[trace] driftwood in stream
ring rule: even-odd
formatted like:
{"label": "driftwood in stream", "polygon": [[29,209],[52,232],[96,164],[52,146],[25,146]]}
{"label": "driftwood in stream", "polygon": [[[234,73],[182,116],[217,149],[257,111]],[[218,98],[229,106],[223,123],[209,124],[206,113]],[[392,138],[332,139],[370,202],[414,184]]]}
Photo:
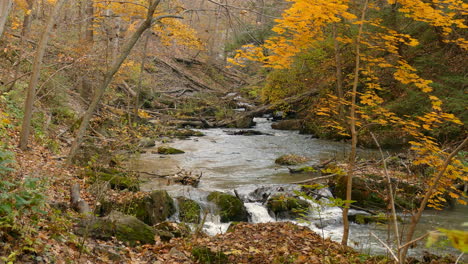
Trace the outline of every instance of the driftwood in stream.
{"label": "driftwood in stream", "polygon": [[154,57],[153,60],[168,67],[181,76],[193,84],[195,85],[192,85],[189,87],[197,91],[201,90],[198,88],[201,88],[209,90],[213,90],[212,88],[195,79],[194,77],[188,74],[183,72],[184,71],[178,68],[178,67],[167,62],[156,57]]}
{"label": "driftwood in stream", "polygon": [[320,89],[316,88],[304,93],[284,99],[277,103],[262,106],[254,110],[246,112],[239,114],[237,118],[222,121],[217,124],[218,127],[224,127],[229,125],[234,124],[243,119],[247,117],[256,117],[274,111],[281,104],[294,104],[299,102],[311,96],[318,95]]}
{"label": "driftwood in stream", "polygon": [[71,186],[70,191],[70,199],[71,207],[76,211],[82,214],[87,214],[91,212],[89,205],[80,197],[80,185],[76,183]]}

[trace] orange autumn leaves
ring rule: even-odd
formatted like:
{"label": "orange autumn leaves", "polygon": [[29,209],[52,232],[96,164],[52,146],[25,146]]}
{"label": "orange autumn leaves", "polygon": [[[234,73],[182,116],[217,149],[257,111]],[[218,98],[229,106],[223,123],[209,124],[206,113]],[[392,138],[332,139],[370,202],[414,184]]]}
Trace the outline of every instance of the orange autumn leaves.
{"label": "orange autumn leaves", "polygon": [[[421,77],[416,70],[401,54],[400,50],[402,46],[416,47],[420,42],[413,37],[384,25],[381,9],[394,8],[404,16],[428,26],[438,28],[443,42],[457,44],[461,49],[468,50],[468,42],[456,32],[467,28],[466,22],[462,17],[467,15],[468,5],[461,0],[433,0],[429,1],[413,0],[391,0],[369,5],[369,10],[372,14],[366,21],[360,21],[357,16],[361,2],[356,0],[287,0],[292,3],[272,29],[276,35],[267,40],[261,46],[247,45],[242,47],[229,62],[234,65],[244,66],[247,61],[261,62],[263,66],[275,69],[289,69],[296,55],[318,47],[333,37],[344,48],[360,45],[363,51],[360,57],[362,64],[359,70],[360,88],[358,92],[357,118],[356,123],[360,128],[371,125],[391,126],[402,130],[412,138],[412,149],[417,157],[415,163],[430,167],[437,171],[442,165],[445,158],[448,154],[430,135],[433,130],[448,122],[458,125],[464,125],[454,114],[444,112],[442,102],[433,92],[432,81]],[[417,116],[398,116],[387,109],[384,100],[379,94],[394,87],[384,87],[390,78],[401,87],[418,90],[427,96],[430,102],[430,110]],[[339,120],[339,105],[350,106],[351,91],[342,98],[330,93],[320,101],[315,111],[317,116],[321,116],[325,124],[339,134],[348,135],[348,129],[345,120]],[[453,198],[461,200],[463,194],[451,187],[455,180],[467,181],[467,167],[456,159],[449,167],[437,193],[433,197],[431,205],[437,208],[443,201],[442,193],[446,192]],[[352,32],[355,27],[364,24],[363,38],[357,44]],[[354,74],[348,74],[344,80],[348,85]],[[331,37],[329,33],[337,28],[341,28],[335,36]],[[386,82],[379,79],[386,78]],[[425,179],[431,184],[429,179]]]}

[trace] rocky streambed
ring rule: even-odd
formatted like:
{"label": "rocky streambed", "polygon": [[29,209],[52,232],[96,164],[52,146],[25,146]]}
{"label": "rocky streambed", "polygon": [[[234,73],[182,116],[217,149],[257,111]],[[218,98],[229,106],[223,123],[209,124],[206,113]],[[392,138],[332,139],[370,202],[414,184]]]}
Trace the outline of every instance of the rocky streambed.
{"label": "rocky streambed", "polygon": [[[338,193],[337,188],[317,188],[308,194],[316,201],[306,200],[297,193],[303,187],[291,183],[303,181],[311,177],[310,171],[293,174],[289,172],[300,167],[316,165],[331,158],[339,161],[346,157],[349,150],[348,144],[314,139],[309,135],[301,135],[296,131],[273,130],[269,121],[265,119],[256,119],[257,125],[254,129],[255,133],[240,133],[234,129],[220,129],[200,130],[205,136],[182,140],[165,141],[132,160],[130,166],[132,170],[141,172],[143,182],[140,186],[141,190],[151,192],[162,190],[172,198],[171,209],[165,218],[172,221],[188,223],[194,229],[202,228],[205,232],[212,235],[226,232],[229,227],[240,221],[246,221],[254,223],[282,222],[287,221],[308,227],[322,236],[340,241],[342,233],[342,209],[337,206],[334,199]],[[385,254],[385,248],[371,236],[371,231],[385,241],[389,238],[385,218],[381,215],[371,217],[368,210],[351,210],[351,245],[365,253],[378,254]],[[467,207],[457,207],[451,210],[437,211],[428,211],[423,218],[420,227],[420,233],[440,227],[449,228],[459,228],[468,211]],[[202,176],[197,187],[174,184],[164,176],[178,173],[183,169],[191,173]],[[281,166],[274,163],[279,156],[292,153],[307,157],[307,161],[299,166]],[[167,145],[184,151],[186,153],[174,155],[162,155],[155,150],[162,145]],[[448,247],[440,249],[429,249],[433,254],[458,253]],[[418,256],[426,249],[423,244],[411,249],[410,254]],[[365,158],[376,156],[376,152],[360,149],[359,156]],[[363,188],[363,192],[371,201],[375,192]],[[400,214],[403,226],[406,215]],[[166,210],[159,204],[158,210],[162,211]]]}

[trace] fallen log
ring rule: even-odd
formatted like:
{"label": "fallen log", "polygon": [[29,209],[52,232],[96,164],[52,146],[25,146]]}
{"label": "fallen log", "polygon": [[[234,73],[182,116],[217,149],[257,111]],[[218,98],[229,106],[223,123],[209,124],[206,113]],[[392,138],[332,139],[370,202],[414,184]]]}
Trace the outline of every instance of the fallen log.
{"label": "fallen log", "polygon": [[[181,76],[192,83],[193,84],[198,87],[201,88],[209,90],[213,90],[214,89],[204,84],[197,80],[193,77],[183,72],[182,70],[175,66],[167,62],[156,57],[154,57],[153,60],[168,67]],[[198,91],[201,89],[196,89],[196,87],[191,86],[194,90]]]}
{"label": "fallen log", "polygon": [[284,104],[293,104],[301,101],[310,96],[318,95],[319,91],[319,88],[315,88],[305,93],[287,98],[280,101],[280,102],[267,105],[258,108],[254,110],[248,111],[238,115],[238,117],[233,119],[225,120],[217,123],[217,127],[223,127],[228,126],[237,122],[247,117],[256,117],[274,111],[279,105]]}

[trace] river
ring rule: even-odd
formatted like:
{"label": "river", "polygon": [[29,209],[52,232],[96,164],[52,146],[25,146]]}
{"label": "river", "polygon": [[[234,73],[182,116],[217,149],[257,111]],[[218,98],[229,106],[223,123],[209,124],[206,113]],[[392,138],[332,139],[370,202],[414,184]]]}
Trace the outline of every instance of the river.
{"label": "river", "polygon": [[[255,130],[266,134],[253,136],[231,135],[236,129],[219,129],[200,130],[206,136],[184,140],[175,140],[166,143],[173,147],[184,150],[186,154],[166,156],[152,153],[151,149],[133,160],[131,165],[134,169],[162,175],[176,173],[182,169],[203,175],[198,188],[178,185],[168,185],[166,180],[147,178],[141,189],[147,191],[158,189],[166,189],[173,197],[184,196],[196,201],[210,212],[204,227],[206,232],[212,234],[224,232],[230,224],[221,223],[212,205],[205,200],[209,192],[215,190],[232,193],[235,189],[243,201],[250,215],[250,222],[259,223],[277,221],[270,216],[267,210],[261,203],[256,201],[254,195],[258,195],[259,187],[264,192],[270,194],[279,190],[291,192],[299,187],[290,183],[307,179],[311,175],[301,174],[290,174],[287,167],[275,165],[274,160],[283,154],[298,154],[310,158],[309,165],[315,165],[328,158],[344,159],[349,152],[349,144],[316,139],[308,135],[302,135],[295,131],[272,130],[270,121],[257,117]],[[340,241],[342,233],[342,224],[341,209],[337,207],[315,206],[306,221],[297,224],[306,225],[325,237]],[[371,236],[371,231],[383,240],[387,241],[387,226],[375,224],[363,225],[351,224],[350,245],[364,253],[375,254],[385,254],[385,249],[380,242]],[[462,229],[461,224],[467,220],[468,206],[458,206],[451,210],[426,212],[420,223],[419,234],[440,227],[451,229]],[[422,242],[419,246],[410,250],[410,255],[421,256],[424,250],[439,254],[452,253],[457,255],[457,251],[449,246],[427,249]],[[357,155],[361,157],[370,157],[378,155],[376,151],[360,149]],[[351,214],[360,212],[351,209]],[[328,191],[324,196],[331,195]]]}

